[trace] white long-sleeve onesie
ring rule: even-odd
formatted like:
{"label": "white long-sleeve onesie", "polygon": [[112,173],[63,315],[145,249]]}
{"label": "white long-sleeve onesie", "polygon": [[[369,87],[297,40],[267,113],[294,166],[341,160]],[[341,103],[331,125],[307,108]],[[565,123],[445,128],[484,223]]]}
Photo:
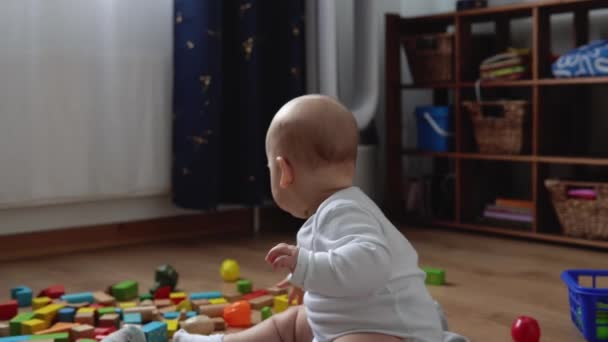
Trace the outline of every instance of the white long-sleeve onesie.
{"label": "white long-sleeve onesie", "polygon": [[356,187],[350,187],[334,194],[322,203],[315,214],[307,220],[298,232],[297,240],[299,254],[296,267],[289,280],[305,290],[304,303],[315,340],[319,342],[331,341],[346,334],[358,332],[375,332],[404,338],[408,341],[442,342],[442,332],[438,313],[424,283],[424,273],[418,268],[418,257],[413,247],[385,216],[372,200]]}

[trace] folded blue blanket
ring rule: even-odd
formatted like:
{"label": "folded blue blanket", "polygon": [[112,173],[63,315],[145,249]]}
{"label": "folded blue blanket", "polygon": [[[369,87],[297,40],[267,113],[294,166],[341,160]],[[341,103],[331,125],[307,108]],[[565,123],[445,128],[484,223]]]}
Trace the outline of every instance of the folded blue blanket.
{"label": "folded blue blanket", "polygon": [[586,45],[576,48],[560,57],[552,66],[552,72],[555,77],[575,77],[598,76],[604,76],[608,75],[608,40],[598,40]]}

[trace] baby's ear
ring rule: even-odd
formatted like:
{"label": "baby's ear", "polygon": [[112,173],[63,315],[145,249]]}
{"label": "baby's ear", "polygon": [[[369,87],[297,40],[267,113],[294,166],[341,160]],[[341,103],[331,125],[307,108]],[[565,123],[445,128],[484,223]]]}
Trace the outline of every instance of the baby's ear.
{"label": "baby's ear", "polygon": [[292,166],[287,159],[281,156],[277,156],[276,161],[279,167],[280,171],[280,175],[279,184],[281,188],[287,188],[293,183],[294,179],[294,171]]}

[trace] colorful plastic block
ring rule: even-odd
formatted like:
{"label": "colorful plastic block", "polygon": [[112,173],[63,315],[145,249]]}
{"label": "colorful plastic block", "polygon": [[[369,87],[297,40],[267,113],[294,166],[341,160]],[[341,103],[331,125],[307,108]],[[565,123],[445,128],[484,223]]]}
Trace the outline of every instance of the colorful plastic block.
{"label": "colorful plastic block", "polygon": [[154,299],[169,299],[171,291],[172,291],[170,286],[164,286],[166,287],[161,287],[157,289],[156,290],[154,293]]}
{"label": "colorful plastic block", "polygon": [[426,274],[426,284],[433,285],[444,285],[445,283],[445,278],[446,273],[445,270],[436,268],[425,267],[423,269]]}
{"label": "colorful plastic block", "polygon": [[100,314],[98,315],[103,315],[112,313],[116,313],[116,308],[114,307],[103,307],[105,308],[101,308],[97,309],[97,312]]}
{"label": "colorful plastic block", "polygon": [[51,298],[49,297],[37,297],[32,299],[32,309],[35,310],[43,307],[51,303]]}
{"label": "colorful plastic block", "polygon": [[226,304],[229,302],[224,298],[215,298],[213,299],[209,299],[209,303],[212,304]]}
{"label": "colorful plastic block", "polygon": [[167,320],[166,323],[167,323],[168,335],[169,338],[172,338],[175,333],[178,329],[179,325],[179,321],[175,319],[171,320]]}
{"label": "colorful plastic block", "polygon": [[266,306],[261,309],[261,316],[262,320],[265,320],[271,317],[272,315],[272,311],[270,307]]}
{"label": "colorful plastic block", "polygon": [[193,300],[205,299],[207,300],[217,298],[222,298],[222,293],[217,291],[214,291],[210,292],[205,292],[191,293],[190,295],[190,299]]}
{"label": "colorful plastic block", "polygon": [[57,316],[58,321],[63,322],[73,322],[76,313],[76,309],[71,307],[66,307],[59,310]]}
{"label": "colorful plastic block", "polygon": [[45,321],[40,319],[34,318],[35,319],[28,320],[21,323],[21,334],[26,335],[34,334],[34,333],[48,328],[49,326]]}
{"label": "colorful plastic block", "polygon": [[22,322],[30,320],[34,318],[35,314],[31,312],[26,312],[28,313],[21,313],[16,316],[12,319],[11,319],[9,323],[10,329],[10,335],[13,336],[20,335],[22,330],[21,328]]}
{"label": "colorful plastic block", "polygon": [[249,293],[242,296],[242,300],[245,300],[249,301],[256,298],[263,296],[268,295],[268,291],[263,289],[259,290],[257,290]]}
{"label": "colorful plastic block", "polygon": [[167,320],[174,320],[179,319],[180,315],[180,312],[177,312],[173,311],[171,312],[167,312],[163,313],[163,317]]}
{"label": "colorful plastic block", "polygon": [[237,286],[237,291],[242,294],[246,294],[251,292],[252,290],[252,282],[248,280],[242,279],[240,280],[238,280],[236,284]]}
{"label": "colorful plastic block", "polygon": [[112,286],[112,294],[116,300],[121,301],[129,301],[138,297],[138,282],[131,280],[127,280],[116,284]]}
{"label": "colorful plastic block", "polygon": [[49,297],[53,299],[55,299],[59,298],[63,295],[65,294],[65,289],[63,285],[52,285],[54,286],[50,286],[45,289],[41,291],[38,297]]}
{"label": "colorful plastic block", "polygon": [[31,336],[27,335],[20,335],[18,336],[2,337],[0,338],[0,342],[16,342],[29,341],[29,340]]}
{"label": "colorful plastic block", "polygon": [[50,304],[42,308],[40,308],[34,311],[35,317],[39,319],[44,320],[47,324],[47,326],[51,326],[50,325],[55,319],[60,309],[61,309],[65,306],[62,304]]}
{"label": "colorful plastic block", "polygon": [[190,311],[192,310],[192,304],[190,300],[182,300],[177,306],[177,310],[179,311],[183,310]]}
{"label": "colorful plastic block", "polygon": [[97,309],[89,307],[82,307],[77,310],[77,313],[94,313],[98,310]]}
{"label": "colorful plastic block", "polygon": [[142,329],[146,337],[146,342],[166,342],[168,339],[168,328],[167,323],[158,321],[153,321],[143,326]]}
{"label": "colorful plastic block", "polygon": [[10,320],[17,315],[18,311],[18,304],[16,300],[10,300],[10,301],[0,304],[0,321],[3,321]]}
{"label": "colorful plastic block", "polygon": [[39,341],[37,340],[44,341],[65,342],[69,342],[69,333],[65,332],[60,332],[62,333],[43,334],[30,336],[29,342],[30,341]]}
{"label": "colorful plastic block", "polygon": [[66,294],[61,296],[61,299],[69,303],[87,303],[92,304],[94,301],[94,297],[92,293],[90,292],[84,292],[80,293],[76,293]]}
{"label": "colorful plastic block", "polygon": [[247,327],[251,326],[251,308],[250,304],[246,301],[240,301],[227,306],[224,309],[223,317],[227,325],[231,327]]}
{"label": "colorful plastic block", "polygon": [[29,287],[23,286],[19,286],[12,289],[11,290],[11,298],[17,300],[19,308],[20,307],[28,307],[32,305],[33,292],[32,291]]}
{"label": "colorful plastic block", "polygon": [[194,317],[198,315],[199,314],[195,311],[188,311],[186,314],[186,319]]}
{"label": "colorful plastic block", "polygon": [[[282,295],[274,297],[274,304],[273,308],[275,313],[279,313],[284,311],[288,308],[290,304],[288,302],[288,296],[286,295]],[[294,299],[291,304],[294,305],[296,304],[296,300]]]}
{"label": "colorful plastic block", "polygon": [[128,308],[136,307],[137,305],[137,303],[135,302],[121,302],[120,304],[119,302],[119,307],[123,309]]}
{"label": "colorful plastic block", "polygon": [[127,324],[135,324],[139,325],[142,324],[142,317],[141,313],[125,313],[123,319],[124,323]]}
{"label": "colorful plastic block", "polygon": [[176,293],[171,293],[169,298],[170,298],[173,303],[177,305],[178,304],[187,298],[187,294],[183,292],[174,292]]}

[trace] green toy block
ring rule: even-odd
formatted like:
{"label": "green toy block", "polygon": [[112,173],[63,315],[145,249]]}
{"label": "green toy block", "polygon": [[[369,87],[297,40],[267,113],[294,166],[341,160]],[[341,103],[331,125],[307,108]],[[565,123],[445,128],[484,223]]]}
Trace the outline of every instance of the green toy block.
{"label": "green toy block", "polygon": [[129,280],[118,283],[112,286],[112,296],[114,296],[116,300],[122,302],[129,301],[138,297],[138,284],[136,281]]}
{"label": "green toy block", "polygon": [[100,316],[107,314],[117,313],[116,312],[116,308],[114,307],[104,307],[97,309],[97,310]]}
{"label": "green toy block", "polygon": [[431,285],[444,285],[445,283],[445,270],[436,268],[424,267],[423,269],[426,274],[426,284]]}
{"label": "green toy block", "polygon": [[252,283],[251,281],[242,279],[243,280],[238,280],[236,284],[237,284],[237,291],[242,294],[246,294],[252,292]]}
{"label": "green toy block", "polygon": [[63,333],[48,334],[38,335],[33,335],[29,337],[29,341],[38,340],[52,340],[55,342],[69,342],[69,333],[65,332]]}
{"label": "green toy block", "polygon": [[153,294],[160,288],[170,286],[172,292],[175,291],[179,276],[175,268],[170,265],[165,264],[158,267],[155,272],[155,281],[154,286],[150,289],[150,293]]}
{"label": "green toy block", "polygon": [[10,335],[12,336],[16,336],[21,335],[21,330],[22,322],[30,320],[34,318],[35,314],[32,312],[29,312],[25,313],[21,313],[14,317],[9,323]]}
{"label": "green toy block", "polygon": [[262,320],[265,320],[271,317],[272,316],[272,312],[270,307],[266,306],[261,309],[261,314]]}
{"label": "green toy block", "polygon": [[152,294],[148,293],[144,293],[140,295],[139,298],[140,301],[149,300],[153,300],[154,298]]}

